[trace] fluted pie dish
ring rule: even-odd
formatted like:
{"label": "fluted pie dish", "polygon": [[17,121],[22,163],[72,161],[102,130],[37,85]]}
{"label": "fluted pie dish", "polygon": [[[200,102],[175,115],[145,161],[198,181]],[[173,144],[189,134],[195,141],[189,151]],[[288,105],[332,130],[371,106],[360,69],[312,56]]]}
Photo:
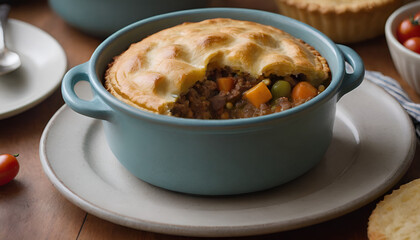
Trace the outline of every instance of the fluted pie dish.
{"label": "fluted pie dish", "polygon": [[[159,187],[183,193],[206,195],[224,195],[246,193],[264,190],[283,184],[305,173],[321,160],[331,141],[335,116],[336,102],[345,94],[359,85],[363,79],[364,69],[361,59],[353,50],[342,45],[336,45],[324,35],[310,26],[280,15],[256,10],[224,8],[211,8],[170,13],[140,21],[124,28],[109,37],[96,49],[89,61],[70,70],[63,79],[62,90],[65,101],[75,111],[94,118],[101,119],[109,147],[120,162],[133,174],[144,181]],[[244,72],[260,84],[271,86],[264,78],[274,75],[284,80],[306,81],[316,86],[327,81],[328,85],[313,98],[286,110],[258,116],[232,119],[198,119],[185,116],[175,117],[171,109],[183,95],[197,84],[210,79],[209,70],[230,72],[232,78]],[[82,100],[76,96],[74,85],[82,79],[90,83],[94,96],[91,100]],[[229,31],[238,31],[237,24],[246,24],[246,38],[242,39],[231,32],[226,35],[216,31],[229,25]],[[282,42],[292,42],[286,51],[290,53],[277,55],[266,48],[271,42],[275,47]],[[187,27],[190,39],[177,42],[175,35],[184,31],[176,26],[193,26],[204,23],[204,27]],[[345,73],[345,61],[352,66],[353,72]],[[304,56],[289,58],[300,51],[304,49]],[[195,38],[193,31],[203,31]],[[164,44],[160,47],[152,48],[153,44]],[[302,73],[305,77],[298,78],[297,73]],[[162,32],[166,35],[152,37]],[[144,40],[148,44],[136,44]],[[214,41],[210,39],[221,39],[224,41]],[[263,44],[254,43],[269,40]],[[250,52],[261,55],[249,55]],[[245,51],[251,47],[253,51]]]}
{"label": "fluted pie dish", "polygon": [[384,33],[385,22],[390,14],[401,5],[403,1],[399,0],[319,0],[315,1],[311,0],[276,0],[280,13],[286,16],[299,20],[312,26],[324,33],[335,42],[342,43],[352,43],[362,41],[376,37]]}

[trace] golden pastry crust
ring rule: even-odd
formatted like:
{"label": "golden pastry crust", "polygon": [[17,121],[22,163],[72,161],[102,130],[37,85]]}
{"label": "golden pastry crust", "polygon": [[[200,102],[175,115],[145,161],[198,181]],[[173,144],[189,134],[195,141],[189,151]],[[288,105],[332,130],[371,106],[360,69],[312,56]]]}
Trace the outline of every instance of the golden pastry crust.
{"label": "golden pastry crust", "polygon": [[368,227],[368,236],[370,240],[416,240],[420,239],[420,179],[416,179],[401,186],[399,189],[395,190],[390,194],[385,196],[383,200],[379,202],[369,218]]}
{"label": "golden pastry crust", "polygon": [[208,69],[227,66],[233,69],[248,73],[254,77],[265,76],[272,74],[280,76],[304,74],[310,82],[316,85],[329,78],[330,71],[326,60],[311,46],[283,31],[273,27],[252,22],[218,18],[206,20],[195,23],[185,23],[156,33],[130,46],[128,50],[116,57],[107,70],[105,76],[105,88],[119,99],[133,106],[156,113],[170,115],[169,110],[178,97],[189,90],[197,81],[203,80]]}
{"label": "golden pastry crust", "polygon": [[379,8],[386,5],[393,4],[397,0],[320,0],[316,1],[310,0],[276,0],[285,4],[292,5],[300,9],[305,9],[308,11],[313,12],[317,11],[323,13],[323,14],[328,13],[342,14],[350,12],[370,11],[373,9]]}
{"label": "golden pastry crust", "polygon": [[317,1],[309,0],[276,0],[280,13],[284,15],[298,20],[308,24],[324,33],[334,41],[341,43],[351,43],[358,42],[376,37],[384,33],[384,29],[385,23],[389,15],[396,9],[402,5],[402,0],[321,0]]}

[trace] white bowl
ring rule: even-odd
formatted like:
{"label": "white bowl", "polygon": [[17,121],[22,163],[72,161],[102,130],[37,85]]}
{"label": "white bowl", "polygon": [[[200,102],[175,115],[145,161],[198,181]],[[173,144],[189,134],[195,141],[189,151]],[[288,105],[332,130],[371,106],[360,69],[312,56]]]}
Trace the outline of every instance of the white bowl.
{"label": "white bowl", "polygon": [[416,1],[403,6],[395,11],[388,19],[385,26],[385,33],[388,46],[395,66],[401,77],[420,95],[420,54],[414,52],[410,50],[405,47],[397,40],[396,35],[397,28],[400,22],[409,17],[420,11],[420,1]]}

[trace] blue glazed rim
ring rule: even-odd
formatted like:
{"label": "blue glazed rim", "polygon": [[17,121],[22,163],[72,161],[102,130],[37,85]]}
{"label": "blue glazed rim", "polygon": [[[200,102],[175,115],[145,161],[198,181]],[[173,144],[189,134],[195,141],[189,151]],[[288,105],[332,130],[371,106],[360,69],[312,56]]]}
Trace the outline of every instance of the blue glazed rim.
{"label": "blue glazed rim", "polygon": [[[95,91],[104,102],[113,109],[116,108],[133,117],[167,125],[173,125],[187,127],[239,127],[264,124],[268,122],[291,117],[297,114],[315,107],[329,100],[337,94],[339,89],[342,84],[345,73],[345,63],[341,52],[338,48],[336,44],[325,35],[316,29],[306,24],[282,15],[259,10],[236,8],[204,8],[200,9],[186,10],[159,15],[142,20],[129,25],[116,32],[103,41],[96,49],[92,55],[88,67],[90,83]],[[110,45],[123,36],[132,32],[136,32],[136,29],[163,20],[177,18],[179,23],[156,30],[153,33],[165,28],[173,26],[183,22],[188,22],[192,18],[203,19],[216,18],[221,17],[260,22],[259,20],[269,22],[280,22],[295,27],[297,32],[301,32],[301,29],[305,30],[307,35],[313,38],[319,39],[319,43],[328,49],[333,56],[338,62],[333,74],[329,60],[327,61],[330,66],[332,77],[330,85],[321,93],[315,98],[305,103],[282,112],[269,114],[262,116],[242,119],[212,120],[193,119],[181,118],[148,112],[131,106],[119,100],[106,90],[102,84],[102,80],[98,79],[98,75],[104,74],[96,72],[101,57]],[[294,32],[286,31],[294,36]],[[207,18],[203,15],[210,15]],[[122,53],[127,47],[119,53]],[[234,16],[242,16],[240,18]],[[314,46],[315,49],[319,50]]]}

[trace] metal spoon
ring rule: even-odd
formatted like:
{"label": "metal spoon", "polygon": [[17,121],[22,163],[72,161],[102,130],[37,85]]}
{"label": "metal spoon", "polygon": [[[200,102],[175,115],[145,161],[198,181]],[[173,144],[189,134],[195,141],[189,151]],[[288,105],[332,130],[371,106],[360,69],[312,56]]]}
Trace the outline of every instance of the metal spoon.
{"label": "metal spoon", "polygon": [[7,4],[3,4],[1,5],[0,6],[0,38],[0,75],[2,75],[10,72],[15,70],[21,66],[21,62],[20,58],[18,54],[9,50],[6,46],[5,39],[6,26],[8,17],[10,10],[10,6]]}

